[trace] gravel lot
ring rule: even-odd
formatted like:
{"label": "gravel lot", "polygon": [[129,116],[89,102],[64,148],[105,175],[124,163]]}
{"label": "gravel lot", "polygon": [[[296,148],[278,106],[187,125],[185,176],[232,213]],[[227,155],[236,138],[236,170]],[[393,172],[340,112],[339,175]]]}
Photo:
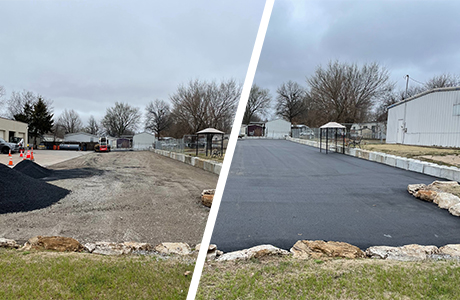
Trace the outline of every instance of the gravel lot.
{"label": "gravel lot", "polygon": [[[57,203],[45,208],[27,212],[0,214],[0,236],[23,241],[37,235],[57,235],[75,238],[81,242],[98,241],[110,241],[117,242],[128,241],[147,242],[155,245],[161,242],[171,242],[182,241],[193,245],[201,241],[209,211],[199,203],[201,190],[216,187],[218,176],[211,173],[150,152],[126,152],[92,153],[48,167],[66,179],[53,178],[47,182],[71,191],[71,193]],[[71,173],[82,169],[95,171],[93,176],[83,178],[65,177],[65,169]]]}

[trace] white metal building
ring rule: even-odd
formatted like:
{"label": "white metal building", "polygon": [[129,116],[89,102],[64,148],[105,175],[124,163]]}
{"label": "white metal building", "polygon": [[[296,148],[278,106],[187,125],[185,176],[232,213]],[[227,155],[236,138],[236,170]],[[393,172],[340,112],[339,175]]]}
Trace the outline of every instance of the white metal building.
{"label": "white metal building", "polygon": [[274,119],[276,120],[267,121],[265,124],[265,137],[269,138],[280,139],[285,138],[285,137],[290,135],[291,129],[291,123],[283,119]]}
{"label": "white metal building", "polygon": [[452,88],[442,88],[430,90],[407,99],[392,105],[388,109],[387,134],[386,142],[411,145],[437,146],[448,147],[460,147],[460,87],[454,87]]}
{"label": "white metal building", "polygon": [[64,141],[75,142],[98,142],[99,138],[98,136],[94,135],[84,132],[76,132],[78,133],[73,133],[65,134],[64,139]]}
{"label": "white metal building", "polygon": [[133,149],[138,150],[147,150],[152,147],[153,147],[155,140],[155,135],[152,133],[147,132],[144,132],[136,134],[133,137]]}

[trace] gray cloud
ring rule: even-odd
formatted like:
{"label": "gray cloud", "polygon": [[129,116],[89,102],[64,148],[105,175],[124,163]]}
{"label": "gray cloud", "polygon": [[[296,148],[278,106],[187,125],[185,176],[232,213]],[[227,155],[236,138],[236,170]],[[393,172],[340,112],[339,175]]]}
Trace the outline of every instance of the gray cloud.
{"label": "gray cloud", "polygon": [[0,21],[0,85],[4,86],[9,96],[12,91],[31,90],[53,100],[56,116],[66,108],[75,110],[86,120],[90,113],[101,119],[106,109],[117,101],[128,102],[142,110],[149,101],[158,98],[167,100],[169,95],[175,91],[178,85],[194,78],[206,80],[233,78],[243,83],[265,2],[261,0],[248,2],[243,0],[233,1],[114,1],[110,0],[90,1],[20,1],[0,1],[1,16]]}
{"label": "gray cloud", "polygon": [[408,74],[421,82],[442,73],[460,74],[457,62],[460,55],[460,41],[456,37],[460,31],[460,25],[457,14],[460,9],[460,1],[402,1],[381,0],[365,1],[339,0],[334,1],[276,1],[262,51],[255,80],[257,84],[270,89],[273,95],[280,84],[288,80],[294,80],[304,85],[306,76],[311,76],[318,65],[325,65],[331,60],[361,63],[377,61],[390,71],[392,80],[402,89],[405,85],[404,75]]}

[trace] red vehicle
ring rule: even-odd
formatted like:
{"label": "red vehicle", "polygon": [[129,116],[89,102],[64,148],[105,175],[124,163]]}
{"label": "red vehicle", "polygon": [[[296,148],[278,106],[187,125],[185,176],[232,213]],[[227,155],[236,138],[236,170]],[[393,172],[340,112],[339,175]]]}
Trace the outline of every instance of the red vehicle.
{"label": "red vehicle", "polygon": [[99,138],[99,143],[95,145],[95,148],[94,148],[96,152],[110,152],[110,146],[106,137],[103,137]]}

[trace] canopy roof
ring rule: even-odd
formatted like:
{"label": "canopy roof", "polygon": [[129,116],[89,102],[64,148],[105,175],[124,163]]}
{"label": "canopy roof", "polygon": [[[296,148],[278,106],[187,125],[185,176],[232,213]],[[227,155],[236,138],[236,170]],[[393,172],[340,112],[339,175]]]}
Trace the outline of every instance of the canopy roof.
{"label": "canopy roof", "polygon": [[214,128],[207,128],[198,132],[196,133],[199,134],[225,134],[225,133]]}
{"label": "canopy roof", "polygon": [[320,128],[346,128],[345,126],[340,124],[336,122],[330,122],[326,124],[321,126]]}

